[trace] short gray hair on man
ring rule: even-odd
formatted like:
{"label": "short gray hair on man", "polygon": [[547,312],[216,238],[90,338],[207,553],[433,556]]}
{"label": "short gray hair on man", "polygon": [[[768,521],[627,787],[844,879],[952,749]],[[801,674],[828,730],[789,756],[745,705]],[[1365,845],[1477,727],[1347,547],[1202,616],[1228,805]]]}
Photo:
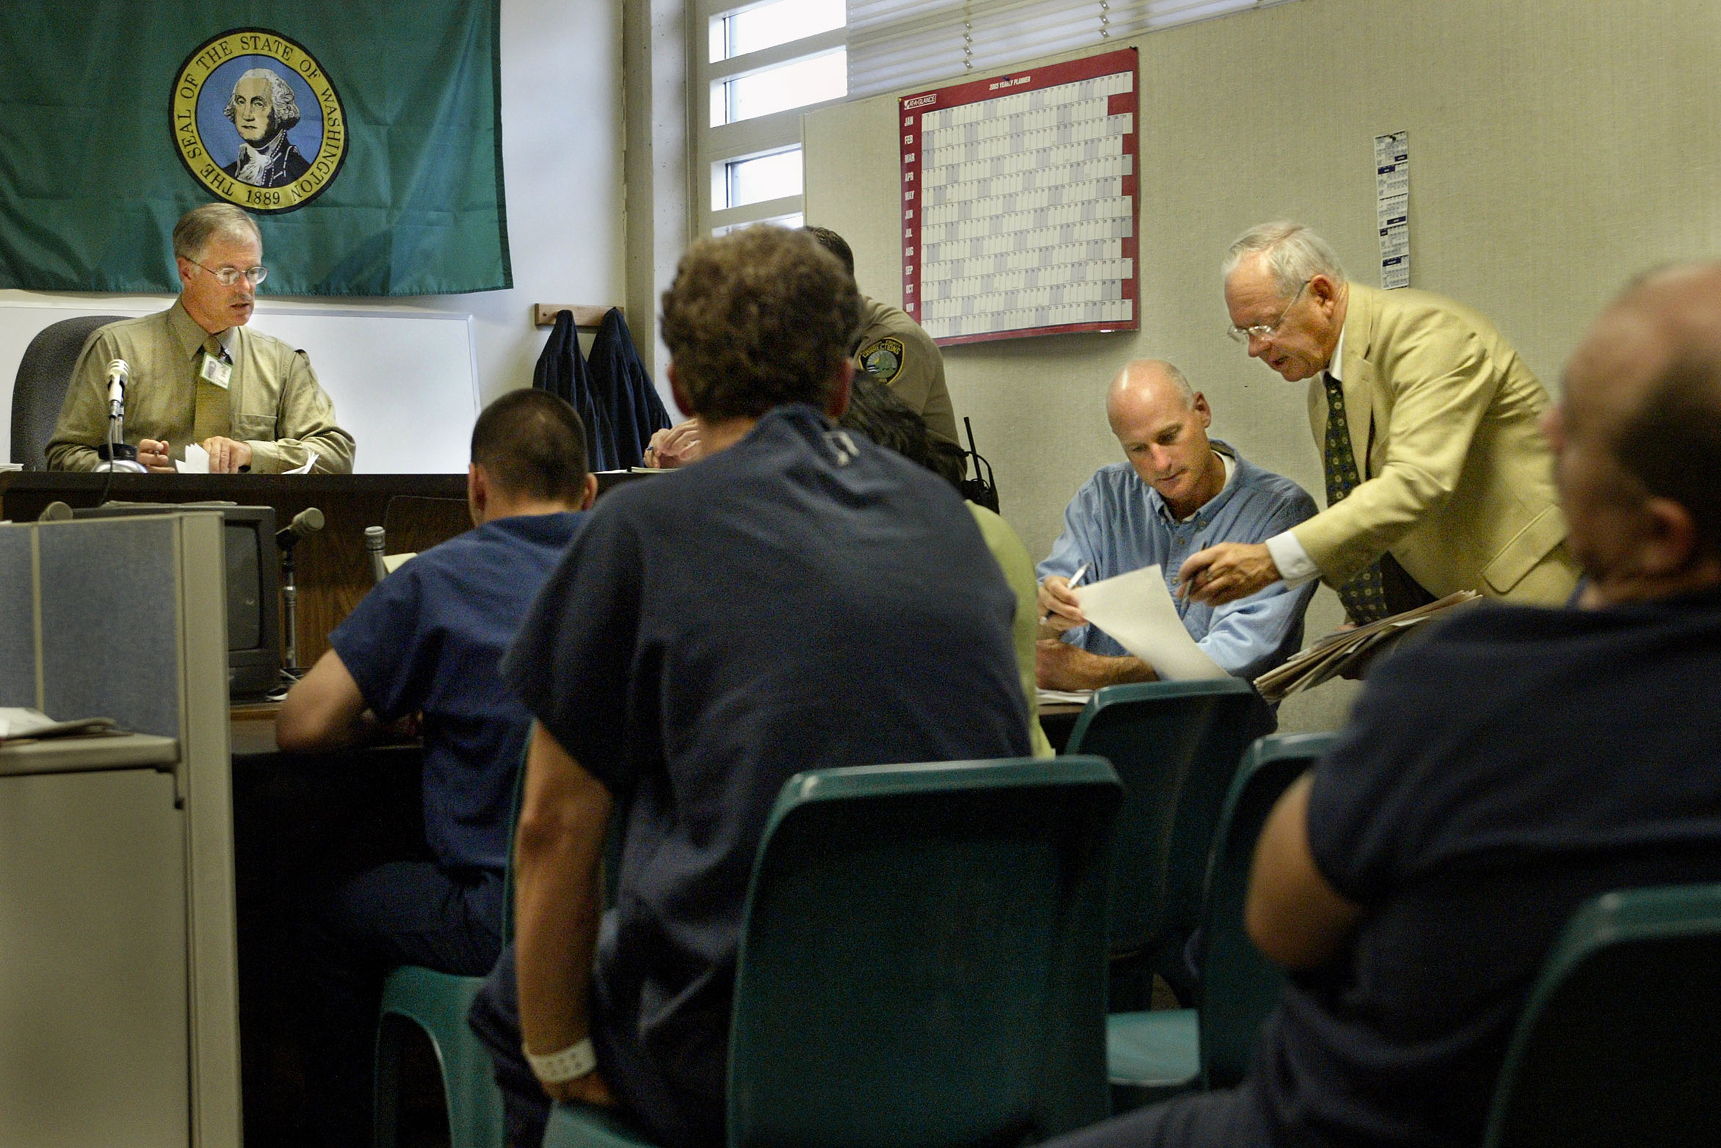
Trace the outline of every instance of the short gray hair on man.
{"label": "short gray hair on man", "polygon": [[248,79],[263,78],[267,80],[270,88],[272,111],[277,131],[286,131],[297,125],[302,117],[292,87],[276,72],[271,68],[257,67],[246,71],[238,77],[223,112],[224,116],[231,121],[235,120],[233,96],[237,91],[238,84]]}
{"label": "short gray hair on man", "polygon": [[254,239],[261,246],[261,232],[254,218],[242,209],[230,203],[211,203],[192,209],[180,217],[172,232],[173,253],[175,257],[196,261],[210,241],[218,236],[240,239]]}
{"label": "short gray hair on man", "polygon": [[1328,242],[1305,225],[1289,221],[1275,221],[1250,227],[1232,243],[1222,267],[1222,276],[1228,278],[1244,259],[1261,254],[1281,296],[1292,296],[1303,284],[1316,275],[1323,275],[1341,284],[1348,279],[1336,254]]}

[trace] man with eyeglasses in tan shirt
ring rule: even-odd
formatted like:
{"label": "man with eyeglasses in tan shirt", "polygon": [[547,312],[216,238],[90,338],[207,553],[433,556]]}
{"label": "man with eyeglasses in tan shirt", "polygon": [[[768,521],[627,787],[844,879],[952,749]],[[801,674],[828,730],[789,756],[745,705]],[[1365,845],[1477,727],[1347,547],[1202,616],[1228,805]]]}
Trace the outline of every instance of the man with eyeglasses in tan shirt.
{"label": "man with eyeglasses in tan shirt", "polygon": [[129,371],[125,411],[128,439],[135,439],[138,462],[154,473],[175,473],[189,443],[207,451],[211,473],[281,473],[306,467],[321,473],[350,473],[355,440],[335,422],[334,406],[319,384],[304,351],[246,327],[255,305],[255,287],[265,279],[260,231],[250,215],[230,204],[209,204],[184,214],[173,229],[173,249],[182,292],[166,312],[112,323],[95,331],[82,351],[46,453],[49,469],[88,471],[102,463],[95,447],[106,442],[108,427],[107,382],[110,362],[123,359]]}

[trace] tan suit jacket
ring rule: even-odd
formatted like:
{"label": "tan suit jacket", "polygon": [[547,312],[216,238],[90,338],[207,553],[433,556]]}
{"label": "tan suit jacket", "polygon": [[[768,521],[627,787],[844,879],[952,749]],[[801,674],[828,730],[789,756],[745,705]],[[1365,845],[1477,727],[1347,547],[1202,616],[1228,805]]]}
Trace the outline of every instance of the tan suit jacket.
{"label": "tan suit jacket", "polygon": [[[1349,496],[1295,528],[1294,534],[1330,584],[1339,585],[1388,550],[1423,588],[1438,597],[1464,589],[1525,602],[1562,603],[1576,584],[1577,571],[1563,543],[1566,531],[1553,482],[1552,455],[1537,425],[1550,396],[1489,320],[1452,300],[1410,289],[1386,291],[1350,284],[1340,371],[1351,443],[1363,480]],[[1317,444],[1324,444],[1327,413],[1323,378],[1311,379],[1309,413]]]}

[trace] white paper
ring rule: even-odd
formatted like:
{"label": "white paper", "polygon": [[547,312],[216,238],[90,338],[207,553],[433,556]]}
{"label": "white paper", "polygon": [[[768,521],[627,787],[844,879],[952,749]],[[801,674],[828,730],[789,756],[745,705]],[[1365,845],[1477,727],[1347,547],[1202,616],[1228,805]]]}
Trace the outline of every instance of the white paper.
{"label": "white paper", "polygon": [[176,464],[176,468],[179,473],[209,474],[209,457],[206,451],[198,444],[188,444],[185,448],[185,458]]}
{"label": "white paper", "polygon": [[307,460],[302,466],[282,472],[285,474],[308,474],[319,458],[319,454],[315,451],[311,451]]}
{"label": "white paper", "polygon": [[1223,678],[1228,674],[1200,649],[1184,627],[1158,564],[1073,590],[1087,621],[1101,628],[1133,655],[1148,663],[1162,680]]}
{"label": "white paper", "polygon": [[37,709],[16,707],[0,707],[0,739],[40,737],[110,730],[116,726],[110,718],[90,718],[71,721],[55,721]]}

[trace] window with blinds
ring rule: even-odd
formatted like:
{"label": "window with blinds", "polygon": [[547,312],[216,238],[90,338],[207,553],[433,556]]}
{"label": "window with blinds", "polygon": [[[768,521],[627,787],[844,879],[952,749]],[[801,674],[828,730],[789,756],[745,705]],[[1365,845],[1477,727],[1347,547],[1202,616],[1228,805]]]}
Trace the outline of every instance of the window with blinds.
{"label": "window with blinds", "polygon": [[1083,48],[1113,45],[1137,34],[1286,0],[847,0],[848,94],[851,98],[1004,71],[1025,60]]}

